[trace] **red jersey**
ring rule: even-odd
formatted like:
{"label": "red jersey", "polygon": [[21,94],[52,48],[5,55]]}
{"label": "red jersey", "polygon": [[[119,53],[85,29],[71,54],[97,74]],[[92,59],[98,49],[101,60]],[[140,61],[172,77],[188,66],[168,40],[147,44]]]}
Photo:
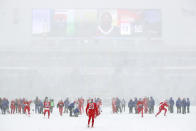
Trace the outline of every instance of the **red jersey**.
{"label": "red jersey", "polygon": [[79,101],[79,106],[82,106],[84,102],[84,99],[80,98],[82,99],[79,99],[78,103]]}
{"label": "red jersey", "polygon": [[15,108],[15,102],[13,101],[11,101],[11,105],[10,106],[11,108]]}
{"label": "red jersey", "polygon": [[137,106],[139,108],[143,108],[143,106],[144,102],[142,101],[138,101]]}
{"label": "red jersey", "polygon": [[148,100],[149,99],[145,98],[143,99],[143,103],[146,107],[147,106]]}
{"label": "red jersey", "polygon": [[24,101],[25,108],[26,107],[30,107],[31,101]]}
{"label": "red jersey", "polygon": [[64,104],[61,100],[58,104],[58,107],[61,108],[65,105]]}
{"label": "red jersey", "polygon": [[84,99],[83,98],[81,100],[83,106],[84,102]]}
{"label": "red jersey", "polygon": [[92,115],[98,115],[98,113],[97,104],[95,103],[88,103],[86,109],[86,113]]}
{"label": "red jersey", "polygon": [[116,104],[116,100],[114,99],[112,99],[112,105],[115,105]]}
{"label": "red jersey", "polygon": [[168,107],[168,106],[167,102],[161,102],[160,105],[159,109],[160,108],[162,109],[165,108],[165,106]]}
{"label": "red jersey", "polygon": [[50,102],[46,102],[45,100],[44,105],[45,110],[46,109],[50,109]]}

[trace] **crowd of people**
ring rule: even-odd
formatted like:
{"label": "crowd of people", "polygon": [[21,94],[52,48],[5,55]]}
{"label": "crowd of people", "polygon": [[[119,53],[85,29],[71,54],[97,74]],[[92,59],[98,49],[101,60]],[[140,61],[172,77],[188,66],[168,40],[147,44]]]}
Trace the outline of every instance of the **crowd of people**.
{"label": "crowd of people", "polygon": [[[147,98],[149,97],[144,97],[146,98],[141,99],[143,98],[136,99],[138,98],[130,99],[128,102],[129,113],[133,113],[133,110],[135,110],[135,113],[138,113],[138,106],[137,104],[142,102],[142,105],[144,109],[144,112],[147,113],[147,112],[151,114],[152,113],[154,113],[155,99],[154,101],[153,97]],[[125,99],[120,100],[117,96],[116,98],[112,98],[112,107],[113,113],[122,113],[124,111],[125,113],[125,108],[126,104]]]}
{"label": "crowd of people", "polygon": [[[187,114],[185,113],[190,113],[190,101],[188,97],[187,99],[185,98],[182,99],[179,97],[176,102],[177,112],[178,113]],[[174,103],[172,98],[170,98],[169,103],[170,104],[170,108],[169,108],[171,113],[173,113],[173,107]]]}
{"label": "crowd of people", "polygon": [[[139,98],[139,99],[135,97],[134,99],[130,99],[127,104],[128,104],[129,114],[136,112],[134,113],[137,114],[141,112],[143,117],[143,113],[155,114],[154,113],[155,101],[153,97],[149,97]],[[185,114],[190,112],[190,102],[189,98],[185,99],[187,98],[180,99],[182,98],[178,98],[176,101],[177,114],[178,113],[180,113]],[[125,106],[126,104],[125,99],[122,99],[122,100],[117,97],[116,98],[112,98],[112,109],[113,113],[123,113],[121,112],[125,111]],[[160,103],[160,105],[164,104],[166,107],[168,104],[168,109],[170,113],[174,113],[174,107],[175,103],[172,97],[170,99],[166,100],[165,101]]]}
{"label": "crowd of people", "polygon": [[[55,99],[50,99],[47,97],[43,100],[42,100],[37,97],[36,96],[35,100],[28,100],[24,98],[22,99],[17,99],[9,101],[7,98],[0,98],[0,109],[2,113],[3,114],[10,113],[8,114],[13,114],[17,113],[22,114],[26,114],[30,115],[32,110],[35,114],[44,114],[48,113],[48,117],[52,112],[53,114],[53,108],[55,107],[54,100]],[[144,112],[145,113],[154,114],[155,101],[153,97],[136,98],[132,99],[131,99],[126,103],[125,98],[121,99],[117,97],[113,98],[112,99],[112,109],[113,113],[120,113],[125,112],[126,105],[128,105],[129,113],[132,113],[139,114],[141,111],[142,117]],[[62,99],[57,102],[56,105],[61,116],[65,113],[69,113],[70,116],[78,117],[80,115],[85,112],[84,107],[85,102],[84,98],[80,97],[71,102],[69,98],[67,98],[63,101]],[[171,113],[174,113],[174,106],[176,106],[177,111],[178,115],[180,113],[185,114],[190,112],[190,102],[189,98],[182,98],[184,99],[178,98],[175,103],[172,97],[164,101],[168,106],[167,110]],[[102,100],[99,98],[95,98],[94,100],[97,105],[100,114],[101,110]],[[90,98],[86,100],[87,104],[89,103],[91,99]],[[33,108],[32,102],[33,103],[35,107]]]}
{"label": "crowd of people", "polygon": [[[24,98],[23,99],[19,99],[11,100],[11,102],[6,98],[0,98],[0,109],[3,115],[4,114],[25,114],[30,115],[32,110],[35,114],[44,114],[44,117],[47,113],[49,118],[51,113],[53,113],[53,109],[55,106],[54,99],[50,99],[47,97],[46,96],[44,100],[42,100],[37,97],[36,96],[35,100],[28,100]],[[65,113],[69,113],[69,116],[73,117],[77,117],[83,113],[84,113],[84,102],[85,102],[84,98],[81,97],[72,101],[67,97],[63,102],[63,100],[59,100],[56,105],[56,106],[58,109],[60,115],[62,116],[64,112]],[[99,98],[95,98],[94,102],[97,104],[98,110],[100,113],[101,111],[102,100]],[[87,104],[90,102],[90,98],[88,99],[87,100]],[[33,109],[33,105],[34,103],[34,107]]]}
{"label": "crowd of people", "polygon": [[18,99],[12,100],[10,103],[9,100],[6,98],[1,99],[0,97],[0,109],[3,115],[4,114],[8,113],[12,114],[17,113],[23,114],[21,113],[25,114],[27,112],[29,115],[30,113],[30,105],[32,101],[28,101],[28,100],[24,98],[22,99]]}
{"label": "crowd of people", "polygon": [[[35,100],[28,100],[24,98],[22,99],[17,99],[9,101],[7,98],[0,99],[0,109],[3,115],[4,114],[25,114],[29,116],[30,116],[32,110],[35,114],[43,114],[45,118],[46,114],[47,115],[49,119],[54,107],[55,107],[54,99],[50,99],[46,96],[44,100],[42,100],[37,97],[36,96]],[[71,102],[69,98],[67,98],[63,101],[62,99],[57,102],[56,107],[58,109],[60,116],[63,116],[63,113],[69,113],[69,116],[74,117],[78,117],[78,116],[83,114],[85,112],[88,117],[88,127],[90,127],[90,121],[92,120],[92,128],[94,125],[94,119],[101,114],[102,110],[101,111],[102,101],[100,98],[93,98],[95,99],[90,98],[86,100],[86,108],[84,111],[84,102],[85,102],[84,98],[80,97]],[[155,101],[153,97],[149,97],[139,98],[139,99],[135,97],[134,99],[130,99],[127,104],[128,104],[129,113],[141,114],[142,118],[144,115],[144,113],[154,114]],[[164,112],[164,116],[166,116],[168,109],[170,113],[174,113],[174,105],[176,105],[177,109],[177,113],[181,113],[183,114],[190,113],[190,102],[189,98],[182,98],[184,99],[178,98],[175,103],[172,97],[170,99],[160,102],[159,106],[158,111],[155,116],[157,117],[163,110]],[[117,97],[112,98],[112,109],[113,113],[120,113],[125,112],[126,104],[125,98],[121,99]],[[34,107],[33,109],[33,105],[34,103]]]}

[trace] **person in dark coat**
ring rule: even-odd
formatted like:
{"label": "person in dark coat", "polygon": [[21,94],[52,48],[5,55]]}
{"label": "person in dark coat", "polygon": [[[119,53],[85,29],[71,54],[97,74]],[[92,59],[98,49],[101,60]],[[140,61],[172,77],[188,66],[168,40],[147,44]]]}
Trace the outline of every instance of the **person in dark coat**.
{"label": "person in dark coat", "polygon": [[75,103],[76,102],[71,102],[73,103],[69,104],[68,108],[70,113],[70,116],[74,116],[72,114],[74,109]]}
{"label": "person in dark coat", "polygon": [[117,96],[116,100],[116,104],[117,112],[118,112],[122,113],[121,102],[119,98]]}
{"label": "person in dark coat", "polygon": [[150,97],[149,104],[149,112],[150,114],[154,113],[154,110],[155,102],[153,98],[154,97]]}
{"label": "person in dark coat", "polygon": [[138,113],[137,106],[138,101],[136,97],[135,96],[134,102],[135,114],[137,114]]}
{"label": "person in dark coat", "polygon": [[39,110],[40,112],[38,113],[43,114],[44,103],[40,100],[39,101],[40,105],[39,106]]}
{"label": "person in dark coat", "polygon": [[35,112],[36,114],[39,113],[39,103],[40,105],[39,98],[37,96],[36,99],[34,101],[35,108]]}
{"label": "person in dark coat", "polygon": [[6,114],[6,111],[9,106],[8,102],[7,102],[6,98],[3,98],[2,103],[1,101],[2,109],[2,114]]}
{"label": "person in dark coat", "polygon": [[131,98],[128,104],[129,109],[129,113],[133,113],[133,111],[134,103],[132,99]]}
{"label": "person in dark coat", "polygon": [[170,97],[169,104],[169,109],[170,113],[173,113],[174,101],[172,97]]}
{"label": "person in dark coat", "polygon": [[190,101],[188,97],[187,100],[186,104],[187,108],[187,113],[190,113]]}
{"label": "person in dark coat", "polygon": [[186,114],[186,104],[187,106],[186,100],[187,99],[183,98],[182,103],[182,114]]}
{"label": "person in dark coat", "polygon": [[79,113],[80,113],[78,108],[75,108],[73,111],[75,117],[78,117]]}
{"label": "person in dark coat", "polygon": [[181,99],[179,97],[177,101],[176,100],[177,113],[181,113]]}
{"label": "person in dark coat", "polygon": [[68,113],[68,107],[70,103],[69,100],[69,98],[66,98],[65,102],[64,100],[64,113]]}

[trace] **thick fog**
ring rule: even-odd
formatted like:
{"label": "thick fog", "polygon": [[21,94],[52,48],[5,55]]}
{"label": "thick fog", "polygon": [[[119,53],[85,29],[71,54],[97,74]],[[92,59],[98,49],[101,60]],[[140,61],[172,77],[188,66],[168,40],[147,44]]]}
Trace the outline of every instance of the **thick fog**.
{"label": "thick fog", "polygon": [[[99,0],[97,1],[91,0],[11,0],[0,0],[0,97],[7,97],[11,98],[20,97],[26,97],[33,98],[36,96],[62,97],[60,98],[82,96],[87,97],[91,96],[102,97],[111,97],[116,96],[129,98],[134,97],[153,96],[160,99],[167,98],[171,96],[175,98],[180,97],[190,97],[192,101],[196,101],[196,4],[196,0]],[[108,32],[100,34],[93,30],[100,23],[97,19],[97,13],[107,11],[112,12],[122,11],[133,12],[140,16],[130,20],[132,25],[138,17],[142,19],[138,22],[143,26],[138,26],[138,36],[130,34],[131,35],[123,34],[121,28],[121,34],[109,33]],[[64,24],[58,24],[58,15],[67,10],[73,12],[74,15],[69,15],[79,26],[71,26],[69,29],[78,33],[68,35],[63,31]],[[154,12],[150,20],[159,22],[146,25],[145,20],[145,12]],[[42,27],[39,21],[40,17],[45,17],[46,27]],[[113,30],[117,30],[121,27],[116,25]],[[82,12],[87,13],[86,17],[82,17]],[[119,17],[119,12],[111,17]],[[74,17],[78,17],[82,22],[81,22]],[[143,33],[145,29],[149,33]],[[91,19],[87,18],[88,14]]]}

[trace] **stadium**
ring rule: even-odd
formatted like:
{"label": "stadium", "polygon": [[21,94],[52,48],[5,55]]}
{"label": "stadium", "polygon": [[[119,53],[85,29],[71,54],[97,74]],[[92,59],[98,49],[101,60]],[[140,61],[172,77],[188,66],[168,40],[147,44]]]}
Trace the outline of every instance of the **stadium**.
{"label": "stadium", "polygon": [[[105,1],[81,0],[83,1],[71,0],[16,0],[0,0],[0,7],[0,98],[6,98],[11,101],[17,98],[25,98],[33,101],[37,96],[43,100],[46,96],[55,100],[55,105],[61,99],[68,97],[72,100],[82,97],[86,99],[90,98],[101,98],[103,103],[102,115],[96,118],[94,130],[134,130],[149,131],[158,130],[194,131],[196,128],[194,124],[196,110],[195,106],[196,102],[195,88],[196,84],[196,19],[196,2],[193,0],[136,0],[118,0],[114,1],[110,0]],[[31,108],[32,114],[30,118],[23,115],[0,115],[0,129],[4,131],[19,130],[26,130],[26,127],[22,127],[18,126],[18,121],[28,126],[29,130],[76,130],[86,130],[87,118],[84,114],[78,118],[60,117],[56,108],[51,116],[50,120],[44,118],[34,113],[34,106],[32,103]],[[168,99],[172,96],[176,101],[178,97],[185,98],[189,98],[191,102],[191,113],[186,115],[176,115],[168,114],[166,118],[162,116],[157,118],[149,114],[144,115],[144,120],[137,115],[129,115],[127,104],[130,98],[136,97],[140,98],[153,96],[156,102],[156,112],[161,101]],[[112,97],[117,97],[126,99],[126,110],[124,114],[112,114]],[[161,124],[162,122],[165,128],[159,129]],[[65,123],[69,123],[67,128],[62,125]],[[37,127],[31,126],[38,123]],[[129,124],[136,125],[130,127]],[[49,125],[46,127],[41,125]],[[114,123],[115,127],[111,127]],[[153,124],[148,127],[145,126]]]}

